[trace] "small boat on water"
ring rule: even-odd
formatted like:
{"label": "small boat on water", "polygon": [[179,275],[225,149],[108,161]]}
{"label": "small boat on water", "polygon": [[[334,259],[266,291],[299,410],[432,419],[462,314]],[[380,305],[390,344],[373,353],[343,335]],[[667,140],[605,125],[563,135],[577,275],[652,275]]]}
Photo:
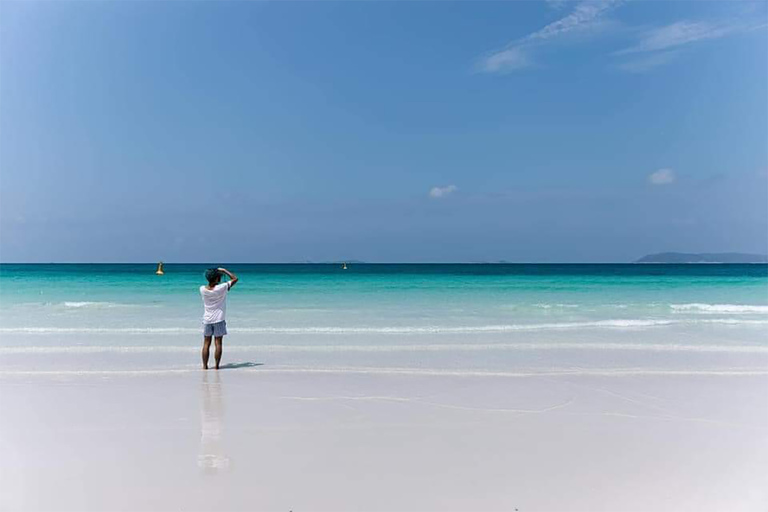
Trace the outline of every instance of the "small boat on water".
{"label": "small boat on water", "polygon": [[158,264],[157,270],[156,270],[155,274],[158,275],[164,275],[163,265],[164,265],[162,261],[161,260]]}
{"label": "small boat on water", "polygon": [[347,269],[347,265],[346,262],[343,262],[342,267],[343,270],[346,270]]}

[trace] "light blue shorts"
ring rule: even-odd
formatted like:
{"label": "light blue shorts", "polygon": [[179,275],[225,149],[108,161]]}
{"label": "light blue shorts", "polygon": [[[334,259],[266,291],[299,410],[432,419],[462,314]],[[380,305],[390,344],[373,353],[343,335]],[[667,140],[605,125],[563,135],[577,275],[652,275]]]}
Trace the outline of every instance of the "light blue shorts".
{"label": "light blue shorts", "polygon": [[203,324],[203,332],[204,336],[210,336],[219,337],[223,336],[227,334],[226,321],[221,321],[216,323],[210,324]]}

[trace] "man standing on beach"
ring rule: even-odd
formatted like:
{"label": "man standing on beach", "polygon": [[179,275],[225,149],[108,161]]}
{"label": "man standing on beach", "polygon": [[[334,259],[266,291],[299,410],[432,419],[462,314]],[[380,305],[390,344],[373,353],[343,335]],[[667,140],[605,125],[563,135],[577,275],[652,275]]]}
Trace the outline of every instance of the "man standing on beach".
{"label": "man standing on beach", "polygon": [[[223,336],[227,334],[225,317],[227,296],[229,291],[238,281],[237,276],[223,268],[209,268],[205,274],[208,284],[200,287],[204,308],[203,323],[203,331],[204,337],[202,355],[203,368],[207,371],[211,339],[215,339],[215,367],[218,371],[222,354],[222,348]],[[226,274],[229,278],[229,282],[221,283],[222,274]]]}

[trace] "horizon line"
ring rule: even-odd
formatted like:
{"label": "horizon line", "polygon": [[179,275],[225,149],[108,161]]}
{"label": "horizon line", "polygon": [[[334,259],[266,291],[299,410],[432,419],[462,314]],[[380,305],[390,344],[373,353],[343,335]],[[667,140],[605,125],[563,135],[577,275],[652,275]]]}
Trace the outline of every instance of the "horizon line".
{"label": "horizon line", "polygon": [[[767,261],[741,262],[651,262],[629,261],[557,262],[522,261],[493,261],[485,262],[479,261],[475,262],[469,261],[443,262],[379,262],[339,260],[337,261],[311,262],[217,262],[221,265],[336,265],[344,263],[348,265],[745,265],[749,264],[768,265]],[[0,265],[157,265],[160,261],[112,262],[108,261],[101,261],[89,262],[85,261],[69,262],[0,262]],[[213,262],[194,262],[166,261],[162,260],[163,265],[211,265]]]}

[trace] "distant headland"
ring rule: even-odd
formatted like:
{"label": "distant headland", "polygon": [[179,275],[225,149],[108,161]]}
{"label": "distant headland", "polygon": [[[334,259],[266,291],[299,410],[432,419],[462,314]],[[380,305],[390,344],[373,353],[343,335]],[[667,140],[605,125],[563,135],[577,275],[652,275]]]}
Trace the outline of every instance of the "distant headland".
{"label": "distant headland", "polygon": [[741,253],[698,253],[700,254],[686,253],[667,252],[643,256],[634,263],[768,263],[768,255],[749,254]]}

